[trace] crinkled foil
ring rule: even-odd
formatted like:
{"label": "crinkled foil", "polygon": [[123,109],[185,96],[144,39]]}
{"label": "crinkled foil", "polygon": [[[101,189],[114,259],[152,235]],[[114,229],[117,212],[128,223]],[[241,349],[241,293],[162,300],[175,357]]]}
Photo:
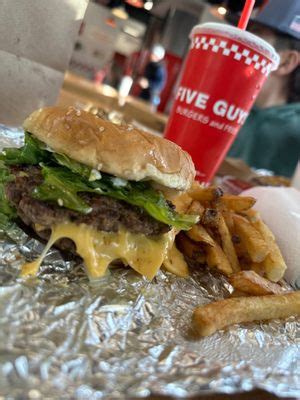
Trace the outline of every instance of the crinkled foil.
{"label": "crinkled foil", "polygon": [[[300,397],[300,320],[293,318],[286,320],[235,326],[200,340],[195,338],[190,329],[192,312],[195,306],[225,297],[231,290],[230,285],[221,277],[202,269],[192,271],[190,279],[183,279],[161,271],[153,281],[149,282],[127,268],[114,268],[100,281],[90,284],[77,260],[64,260],[57,250],[50,251],[43,265],[39,278],[23,281],[18,276],[22,262],[26,259],[32,259],[41,252],[43,245],[24,234],[12,234],[17,244],[3,238],[0,244],[0,395],[8,399],[48,399],[57,398],[92,399],[145,397],[152,393],[182,397],[217,392],[232,393],[262,388],[281,396]],[[21,132],[0,127],[1,146],[20,145],[22,138]]]}

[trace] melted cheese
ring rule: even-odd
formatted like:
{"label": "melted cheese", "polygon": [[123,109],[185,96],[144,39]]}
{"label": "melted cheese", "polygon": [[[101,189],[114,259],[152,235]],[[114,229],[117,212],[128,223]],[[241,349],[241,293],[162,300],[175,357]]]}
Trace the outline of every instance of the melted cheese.
{"label": "melted cheese", "polygon": [[39,258],[33,262],[24,264],[20,275],[25,276],[36,275],[43,260],[51,246],[58,240],[62,238],[69,238],[75,243],[77,253],[81,256],[84,261],[86,271],[90,279],[96,279],[104,275],[110,263],[116,260],[120,260],[126,265],[128,265],[136,271],[150,279],[154,277],[165,259],[174,241],[174,232],[172,231],[156,238],[150,238],[140,234],[134,234],[123,230],[117,233],[103,232],[98,231],[91,227],[84,224],[78,225],[71,223],[66,223],[53,226],[51,236],[44,250]]}

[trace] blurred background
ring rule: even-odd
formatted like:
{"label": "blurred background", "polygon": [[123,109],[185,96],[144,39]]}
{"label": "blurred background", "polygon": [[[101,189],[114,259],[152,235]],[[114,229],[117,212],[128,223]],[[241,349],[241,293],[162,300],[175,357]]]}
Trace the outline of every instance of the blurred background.
{"label": "blurred background", "polygon": [[[165,130],[176,93],[183,73],[185,60],[190,46],[189,34],[195,25],[207,22],[216,22],[236,25],[246,0],[50,0],[0,0],[0,82],[0,124],[11,126],[21,126],[23,120],[35,109],[47,105],[74,106],[103,116],[116,123],[124,122],[162,136]],[[300,0],[256,0],[248,30],[264,39],[276,49],[281,59],[279,68],[271,74],[262,89],[247,120],[226,156],[244,161],[250,167],[289,177],[293,175],[299,159],[300,149],[299,123],[300,119]]]}
{"label": "blurred background", "polygon": [[[158,132],[162,132],[165,126],[167,115],[171,109],[173,96],[180,78],[184,60],[189,46],[189,33],[196,24],[211,21],[226,22],[227,17],[242,10],[244,2],[239,0],[114,0],[95,0],[89,2],[75,45],[59,102],[66,105],[75,104],[71,93],[77,93],[77,102],[86,103],[107,110],[122,111],[127,119],[132,120]],[[265,1],[257,0],[255,7],[259,8]]]}

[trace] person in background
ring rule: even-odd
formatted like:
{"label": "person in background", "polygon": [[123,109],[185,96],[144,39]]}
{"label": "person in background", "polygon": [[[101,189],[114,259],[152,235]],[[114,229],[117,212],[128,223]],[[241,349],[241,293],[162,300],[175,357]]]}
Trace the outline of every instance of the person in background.
{"label": "person in background", "polygon": [[300,0],[270,0],[250,25],[249,30],[274,46],[281,58],[280,64],[277,70],[272,72],[258,96],[254,107],[239,133],[228,154],[229,157],[242,159],[249,165],[258,169],[266,169],[272,171],[276,174],[291,177],[300,158]]}
{"label": "person in background", "polygon": [[150,59],[149,63],[145,66],[144,76],[139,79],[139,84],[142,89],[138,97],[150,102],[155,110],[160,102],[160,94],[165,84],[166,80],[166,68],[163,61],[165,54],[165,49],[160,45],[155,45],[152,50],[150,55]]}

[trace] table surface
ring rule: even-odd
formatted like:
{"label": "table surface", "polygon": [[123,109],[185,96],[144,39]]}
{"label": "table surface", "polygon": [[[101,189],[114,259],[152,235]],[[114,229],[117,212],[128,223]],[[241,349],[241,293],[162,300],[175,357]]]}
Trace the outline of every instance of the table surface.
{"label": "table surface", "polygon": [[66,72],[63,85],[58,101],[58,105],[74,105],[87,104],[91,106],[93,105],[106,110],[115,110],[123,113],[128,120],[135,120],[147,128],[148,127],[158,132],[163,132],[167,122],[168,116],[159,112],[153,112],[149,103],[131,96],[127,96],[124,100],[124,102],[121,106],[119,102],[118,92],[112,87],[105,85],[97,84],[82,77],[72,74],[74,73]]}

